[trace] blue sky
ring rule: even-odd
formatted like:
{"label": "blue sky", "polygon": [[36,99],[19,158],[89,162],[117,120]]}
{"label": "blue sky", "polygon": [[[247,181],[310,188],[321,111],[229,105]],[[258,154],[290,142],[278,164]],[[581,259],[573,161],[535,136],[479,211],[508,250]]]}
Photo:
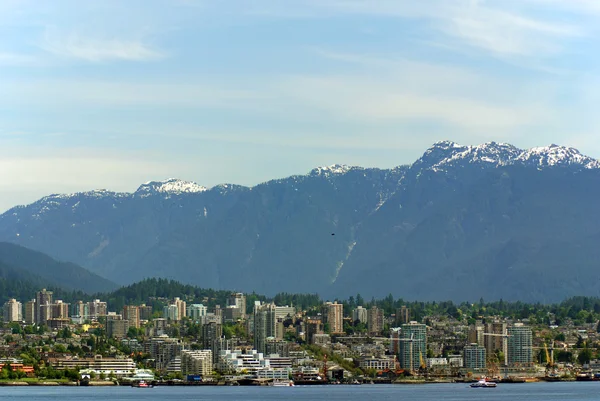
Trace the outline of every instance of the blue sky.
{"label": "blue sky", "polygon": [[249,0],[39,1],[1,0],[0,5],[0,209],[33,201],[46,194],[103,188],[132,191],[144,181],[178,177],[209,186],[224,182],[252,185],[273,178],[308,172],[314,166],[338,163],[387,168],[414,161],[433,142],[447,138],[464,144],[477,144],[491,140],[509,142],[522,148],[557,143],[576,147],[586,154],[600,158],[598,135],[600,94],[600,0]]}

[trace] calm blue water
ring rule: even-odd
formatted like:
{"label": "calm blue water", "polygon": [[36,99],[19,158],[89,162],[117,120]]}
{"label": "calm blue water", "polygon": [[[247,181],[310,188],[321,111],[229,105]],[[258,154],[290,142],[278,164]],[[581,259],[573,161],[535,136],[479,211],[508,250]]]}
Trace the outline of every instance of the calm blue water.
{"label": "calm blue water", "polygon": [[26,400],[30,401],[53,400],[176,400],[180,401],[195,400],[257,401],[268,400],[292,400],[296,401],[313,400],[367,401],[384,400],[402,401],[406,400],[425,401],[452,400],[456,401],[471,400],[525,400],[529,401],[568,400],[600,400],[600,382],[577,382],[573,383],[548,383],[500,384],[496,389],[473,389],[463,384],[405,385],[322,386],[299,386],[290,388],[254,387],[161,387],[150,389],[141,389],[126,387],[99,388],[95,387],[0,387],[0,398],[4,400]]}

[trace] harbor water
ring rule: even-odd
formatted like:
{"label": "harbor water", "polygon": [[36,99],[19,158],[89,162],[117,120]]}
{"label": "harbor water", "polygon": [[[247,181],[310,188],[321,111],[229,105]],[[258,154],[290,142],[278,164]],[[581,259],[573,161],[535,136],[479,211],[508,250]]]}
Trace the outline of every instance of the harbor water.
{"label": "harbor water", "polygon": [[388,385],[345,385],[278,387],[235,387],[191,386],[171,387],[167,386],[144,389],[125,387],[44,387],[33,386],[27,387],[0,387],[0,397],[4,400],[42,401],[55,400],[67,401],[104,400],[175,400],[179,401],[194,400],[260,401],[269,400],[283,400],[306,401],[311,400],[342,401],[397,401],[401,400],[430,401],[450,400],[454,401],[477,400],[509,400],[546,401],[553,400],[568,401],[600,400],[600,382],[560,382],[552,383],[501,384],[496,388],[484,388],[474,389],[465,384]]}

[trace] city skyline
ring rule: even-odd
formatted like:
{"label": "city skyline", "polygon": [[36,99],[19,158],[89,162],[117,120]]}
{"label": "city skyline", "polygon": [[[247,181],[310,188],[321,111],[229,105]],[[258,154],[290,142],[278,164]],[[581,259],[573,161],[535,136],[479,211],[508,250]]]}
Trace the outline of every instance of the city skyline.
{"label": "city skyline", "polygon": [[0,88],[5,95],[0,101],[0,181],[1,209],[32,202],[49,193],[68,193],[100,188],[129,192],[145,181],[176,177],[209,187],[224,182],[251,186],[269,179],[308,172],[311,168],[335,163],[387,168],[412,162],[436,140],[450,139],[467,145],[496,140],[524,148],[556,143],[575,147],[596,159],[600,154],[595,127],[599,121],[592,108],[597,99],[598,77],[594,52],[600,9],[594,1],[532,0],[495,3],[462,0],[418,2],[404,1],[300,1],[289,7],[275,1],[214,3],[201,1],[153,2],[76,2],[66,0],[46,5],[31,1],[11,1],[0,4]]}

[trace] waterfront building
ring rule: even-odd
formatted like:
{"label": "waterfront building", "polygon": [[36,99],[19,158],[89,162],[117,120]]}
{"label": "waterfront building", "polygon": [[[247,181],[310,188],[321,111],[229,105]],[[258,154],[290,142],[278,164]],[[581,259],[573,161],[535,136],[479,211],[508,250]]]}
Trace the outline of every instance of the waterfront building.
{"label": "waterfront building", "polygon": [[22,304],[15,299],[11,299],[5,303],[3,307],[3,314],[4,322],[22,322],[23,318],[22,313]]}
{"label": "waterfront building", "polygon": [[367,357],[363,357],[359,359],[359,366],[363,371],[367,369],[374,369],[379,371],[388,370],[396,370],[396,357],[394,356],[383,358],[376,358],[372,356]]}
{"label": "waterfront building", "polygon": [[257,302],[254,308],[254,348],[260,353],[265,353],[265,346],[267,338],[277,336],[277,321],[275,315],[275,305],[271,303],[267,304],[261,304]]}
{"label": "waterfront building", "polygon": [[524,367],[528,367],[533,366],[532,332],[530,327],[525,326],[521,323],[516,323],[507,329],[508,336],[508,353],[507,357],[509,366]]}
{"label": "waterfront building", "polygon": [[212,373],[213,356],[211,350],[183,350],[181,353],[181,371],[183,375],[194,375],[207,376]]}
{"label": "waterfront building", "polygon": [[117,377],[131,376],[136,368],[136,364],[131,358],[121,357],[112,358],[108,357],[102,357],[101,355],[97,355],[93,358],[82,358],[70,356],[65,358],[52,358],[47,362],[54,367],[53,368],[58,370],[73,369],[81,370],[80,373],[89,373],[93,372],[97,375],[103,374],[106,376],[113,375]]}
{"label": "waterfront building", "polygon": [[426,357],[427,343],[427,329],[425,324],[420,324],[414,321],[401,326],[401,335],[399,339],[399,360],[401,368],[410,371],[416,371],[421,365],[421,361],[424,361]]}
{"label": "waterfront building", "polygon": [[173,365],[173,362],[176,358],[181,356],[181,352],[184,348],[181,340],[176,338],[171,338],[165,335],[150,339],[148,352],[155,361],[157,370],[162,371],[166,371],[170,363]]}
{"label": "waterfront building", "polygon": [[202,325],[201,330],[202,345],[205,350],[211,350],[212,354],[215,359],[218,357],[220,350],[220,340],[223,335],[222,324],[215,322],[210,322],[210,323]]}
{"label": "waterfront building", "polygon": [[448,365],[448,360],[449,359],[441,357],[443,358],[427,358],[426,361],[427,368],[442,367],[444,367]]}
{"label": "waterfront building", "polygon": [[483,346],[476,343],[473,343],[465,346],[463,354],[464,366],[465,368],[475,370],[486,369],[486,350]]}

